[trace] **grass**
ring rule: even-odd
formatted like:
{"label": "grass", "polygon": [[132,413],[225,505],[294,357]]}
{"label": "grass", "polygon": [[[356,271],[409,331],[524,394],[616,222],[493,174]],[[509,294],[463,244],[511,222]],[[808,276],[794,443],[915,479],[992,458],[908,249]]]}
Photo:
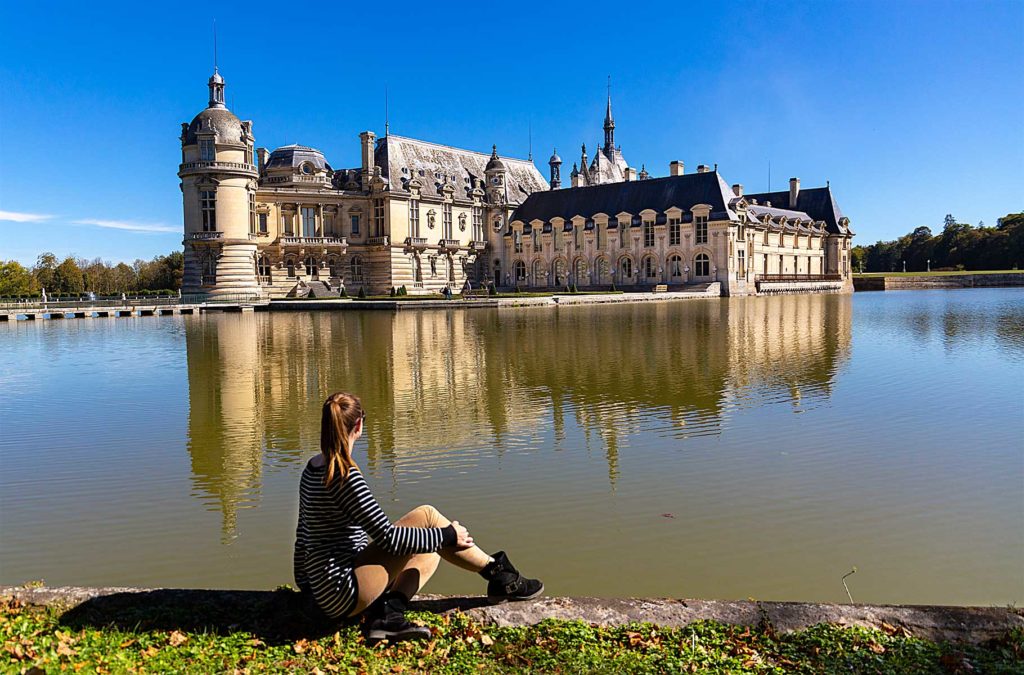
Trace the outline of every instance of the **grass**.
{"label": "grass", "polygon": [[942,276],[970,275],[989,274],[1015,274],[1024,273],[1024,270],[1009,270],[969,271],[943,270],[945,271],[919,272],[876,272],[854,273],[854,276],[865,277],[878,277],[887,276],[891,277]]}
{"label": "grass", "polygon": [[413,613],[411,618],[430,627],[435,636],[428,641],[368,647],[355,625],[306,637],[261,630],[251,617],[233,617],[240,622],[202,625],[203,607],[197,613],[185,603],[169,609],[137,602],[132,608],[119,607],[115,614],[73,610],[66,613],[5,600],[0,601],[0,671],[25,673],[60,672],[104,673],[151,672],[469,673],[569,672],[574,673],[776,673],[787,672],[810,673],[1018,673],[1024,671],[1024,632],[1018,629],[983,646],[965,646],[918,639],[891,625],[879,630],[821,625],[783,636],[766,625],[748,629],[704,620],[675,630],[642,623],[606,629],[578,621],[545,621],[533,627],[484,627],[461,613],[446,615]]}

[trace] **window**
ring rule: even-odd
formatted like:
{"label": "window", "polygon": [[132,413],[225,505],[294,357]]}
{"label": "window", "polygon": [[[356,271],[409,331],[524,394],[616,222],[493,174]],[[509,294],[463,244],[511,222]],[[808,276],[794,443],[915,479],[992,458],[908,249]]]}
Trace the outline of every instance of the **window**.
{"label": "window", "polygon": [[766,246],[770,245],[769,244],[769,231],[765,228],[764,235],[763,244]]}
{"label": "window", "polygon": [[410,236],[413,237],[420,237],[420,209],[418,200],[409,200],[409,214]]}
{"label": "window", "polygon": [[680,219],[676,218],[670,218],[668,222],[669,236],[669,245],[680,245],[681,241],[681,232]]}
{"label": "window", "polygon": [[211,190],[205,190],[200,192],[200,198],[201,216],[203,231],[207,232],[216,231],[216,192]]}
{"label": "window", "polygon": [[211,254],[206,256],[202,259],[200,284],[204,286],[216,285],[216,257]]}
{"label": "window", "polygon": [[271,266],[266,255],[260,254],[257,259],[257,275],[258,273],[260,283],[265,284],[271,284]]}
{"label": "window", "polygon": [[301,167],[301,173],[307,175],[311,175],[313,172],[313,166],[307,163],[303,163]]}
{"label": "window", "polygon": [[517,283],[525,282],[526,276],[526,266],[523,260],[517,260],[514,264],[515,279]]}
{"label": "window", "polygon": [[452,239],[452,207],[451,203],[444,203],[442,206],[442,239]]}
{"label": "window", "polygon": [[350,262],[350,267],[351,277],[353,282],[362,282],[363,278],[363,263],[360,256],[353,256]]}
{"label": "window", "polygon": [[282,210],[280,218],[281,222],[281,230],[285,236],[291,236],[294,234],[293,229],[293,221],[292,214],[287,213]]}
{"label": "window", "polygon": [[331,277],[338,277],[342,276],[340,262],[339,258],[335,257],[331,257],[329,260],[329,272]]}
{"label": "window", "polygon": [[745,241],[745,226],[739,225],[737,229],[737,241]]}
{"label": "window", "polygon": [[263,234],[268,234],[268,222],[269,214],[264,212],[258,214],[258,231]]}
{"label": "window", "polygon": [[253,150],[251,146],[247,146],[245,152],[245,159],[247,164],[252,165],[254,164],[253,157]]}
{"label": "window", "polygon": [[654,225],[652,221],[644,220],[643,223],[643,227],[644,247],[650,248],[654,246]]}
{"label": "window", "polygon": [[694,220],[695,244],[706,244],[708,240],[708,228],[707,226],[708,216],[695,216]]}
{"label": "window", "polygon": [[249,204],[249,230],[252,234],[257,231],[256,204],[256,198],[254,193],[250,192],[248,196]]}
{"label": "window", "polygon": [[633,273],[632,268],[632,260],[627,257],[623,257],[620,262],[621,277],[624,279],[631,278]]}
{"label": "window", "polygon": [[602,249],[605,237],[602,234],[603,228],[599,223],[595,222],[594,225],[596,241],[596,245],[597,249]]}
{"label": "window", "polygon": [[286,261],[286,274],[288,278],[296,278],[296,273],[295,260],[291,258]]}
{"label": "window", "polygon": [[199,140],[200,161],[209,161],[211,162],[216,160],[216,152],[214,140],[211,138],[204,138]]}
{"label": "window", "polygon": [[694,273],[696,277],[706,277],[710,276],[710,260],[708,254],[701,253],[696,256],[694,260]]}
{"label": "window", "polygon": [[384,236],[385,232],[385,219],[384,198],[373,199],[373,213],[374,235],[377,237]]}
{"label": "window", "polygon": [[540,234],[540,228],[536,227],[532,229],[533,246],[533,250],[536,254],[542,252],[542,244]]}
{"label": "window", "polygon": [[316,279],[318,278],[319,265],[317,260],[312,256],[306,256],[304,263],[306,276]]}
{"label": "window", "polygon": [[316,237],[316,209],[312,207],[301,207],[302,229],[302,237]]}
{"label": "window", "polygon": [[351,234],[354,236],[358,236],[360,233],[360,216],[357,214],[351,216]]}
{"label": "window", "polygon": [[668,264],[670,277],[674,280],[681,279],[683,274],[682,263],[682,258],[678,255],[673,255],[668,260]]}
{"label": "window", "polygon": [[514,249],[514,253],[523,253],[522,232],[518,230],[513,231]]}
{"label": "window", "polygon": [[740,250],[738,253],[737,280],[741,280],[746,278],[746,255],[744,250]]}
{"label": "window", "polygon": [[472,226],[472,239],[475,241],[484,241],[483,230],[483,222],[482,207],[474,206],[472,209],[472,218],[471,222]]}
{"label": "window", "polygon": [[643,261],[643,268],[645,277],[649,279],[653,279],[656,275],[657,272],[653,256],[647,256]]}

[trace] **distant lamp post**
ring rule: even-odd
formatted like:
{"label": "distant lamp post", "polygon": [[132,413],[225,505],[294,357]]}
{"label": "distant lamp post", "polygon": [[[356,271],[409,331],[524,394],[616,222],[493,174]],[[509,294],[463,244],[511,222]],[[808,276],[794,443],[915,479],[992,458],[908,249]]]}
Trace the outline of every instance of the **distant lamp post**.
{"label": "distant lamp post", "polygon": [[904,259],[902,262],[902,270],[905,274],[906,270],[906,262]]}
{"label": "distant lamp post", "polygon": [[927,271],[930,272],[930,259],[928,259],[927,262]]}

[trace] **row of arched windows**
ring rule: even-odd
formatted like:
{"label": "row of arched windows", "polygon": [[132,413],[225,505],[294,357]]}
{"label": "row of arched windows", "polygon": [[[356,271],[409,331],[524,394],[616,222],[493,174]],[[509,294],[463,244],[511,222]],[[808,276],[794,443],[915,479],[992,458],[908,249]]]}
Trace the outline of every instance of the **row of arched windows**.
{"label": "row of arched windows", "polygon": [[[297,278],[297,272],[301,269],[306,277],[313,279],[319,279],[321,275],[332,277],[344,277],[344,267],[341,259],[337,256],[331,256],[325,259],[320,259],[312,255],[308,255],[300,261],[297,257],[287,257],[284,262],[285,273],[288,278]],[[255,260],[256,271],[261,283],[268,284],[272,282],[272,266],[266,254],[258,254]],[[361,256],[356,255],[348,259],[349,275],[352,282],[359,282],[363,281],[364,263]]]}
{"label": "row of arched windows", "polygon": [[639,266],[635,268],[633,259],[627,255],[619,258],[613,279],[608,259],[601,257],[594,262],[592,279],[591,266],[584,258],[578,258],[574,263],[569,277],[565,259],[557,258],[548,266],[540,259],[534,260],[528,271],[527,262],[517,259],[513,264],[513,278],[516,283],[523,284],[560,286],[570,282],[580,284],[594,283],[605,284],[614,281],[625,283],[645,282],[656,283],[663,281],[677,282],[709,280],[712,272],[711,259],[707,253],[699,253],[694,256],[691,265],[687,265],[680,254],[670,255],[666,261],[666,268],[661,268],[653,255],[642,257]]}

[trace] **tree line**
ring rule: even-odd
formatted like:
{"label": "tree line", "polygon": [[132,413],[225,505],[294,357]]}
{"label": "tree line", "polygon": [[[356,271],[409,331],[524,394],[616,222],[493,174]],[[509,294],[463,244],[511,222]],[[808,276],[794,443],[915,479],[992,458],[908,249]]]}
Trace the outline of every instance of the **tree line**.
{"label": "tree line", "polygon": [[964,270],[968,271],[1021,269],[1024,265],[1024,213],[1013,213],[999,219],[996,227],[988,227],[982,222],[976,226],[959,222],[951,213],[945,217],[942,232],[934,235],[930,227],[922,226],[894,241],[880,241],[867,246],[855,246],[850,254],[853,271],[876,272],[900,272],[905,268],[909,272],[924,271],[929,268],[934,271],[951,270]]}
{"label": "tree line", "polygon": [[162,292],[175,293],[181,288],[184,264],[182,252],[176,251],[166,255],[157,256],[149,261],[138,259],[131,265],[121,262],[114,264],[99,259],[87,260],[67,255],[62,261],[50,251],[39,255],[34,266],[27,268],[14,260],[0,261],[0,297],[38,297],[45,290],[49,297],[76,295],[92,292],[101,295],[112,295]]}

